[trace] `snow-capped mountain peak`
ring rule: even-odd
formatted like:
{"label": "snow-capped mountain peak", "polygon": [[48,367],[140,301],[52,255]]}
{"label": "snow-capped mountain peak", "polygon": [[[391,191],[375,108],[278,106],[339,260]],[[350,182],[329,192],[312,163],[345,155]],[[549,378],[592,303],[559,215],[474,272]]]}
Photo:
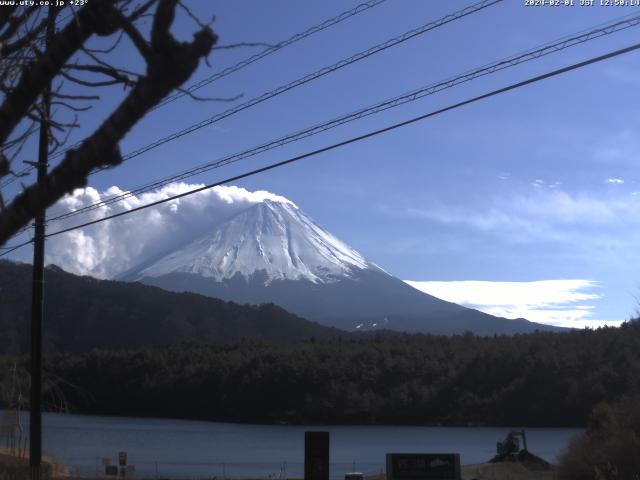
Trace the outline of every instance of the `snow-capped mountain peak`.
{"label": "snow-capped mountain peak", "polygon": [[324,324],[348,330],[390,329],[410,332],[414,331],[447,334],[469,331],[484,334],[527,332],[546,327],[523,320],[506,320],[444,301],[415,289],[384,271],[318,225],[293,203],[276,198],[259,199],[222,222],[216,222],[208,233],[158,259],[147,261],[121,277],[178,292],[188,291],[235,302],[255,304],[274,303],[297,315]]}
{"label": "snow-capped mountain peak", "polygon": [[157,277],[174,273],[189,273],[221,281],[232,278],[239,274],[247,279],[259,272],[266,274],[265,285],[275,280],[308,280],[314,283],[330,283],[352,275],[354,271],[372,268],[378,269],[356,251],[319,226],[293,203],[264,200],[243,211],[214,228],[211,232],[162,258],[137,273],[139,277]]}

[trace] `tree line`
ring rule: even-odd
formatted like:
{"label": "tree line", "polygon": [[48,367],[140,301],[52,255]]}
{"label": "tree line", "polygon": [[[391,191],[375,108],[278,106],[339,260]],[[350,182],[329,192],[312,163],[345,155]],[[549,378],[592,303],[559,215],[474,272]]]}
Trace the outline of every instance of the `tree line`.
{"label": "tree line", "polygon": [[[292,342],[244,341],[231,345],[187,343],[128,351],[98,351],[77,354],[59,353],[47,357],[45,371],[73,412],[97,414],[164,417],[259,423],[467,425],[552,426],[585,426],[592,408],[603,401],[611,403],[640,392],[640,322],[634,321],[618,327],[557,333],[540,332],[510,336],[480,337],[468,334],[449,337],[418,334],[381,335]],[[4,357],[0,369],[9,372],[12,358]]]}

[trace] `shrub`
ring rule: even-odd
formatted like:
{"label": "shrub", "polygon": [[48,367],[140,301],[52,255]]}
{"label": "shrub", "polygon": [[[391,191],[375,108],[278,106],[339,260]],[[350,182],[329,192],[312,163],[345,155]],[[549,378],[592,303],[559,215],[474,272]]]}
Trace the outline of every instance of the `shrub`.
{"label": "shrub", "polygon": [[558,477],[563,480],[640,480],[640,397],[636,397],[627,399],[613,407],[606,404],[598,404],[591,413],[587,430],[581,435],[572,440],[564,454],[560,457],[558,467]]}

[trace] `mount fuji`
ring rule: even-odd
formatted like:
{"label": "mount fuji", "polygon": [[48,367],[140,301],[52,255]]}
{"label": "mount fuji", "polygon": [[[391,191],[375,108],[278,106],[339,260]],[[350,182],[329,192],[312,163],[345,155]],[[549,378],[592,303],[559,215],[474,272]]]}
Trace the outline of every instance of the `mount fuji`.
{"label": "mount fuji", "polygon": [[254,204],[214,227],[207,233],[158,258],[147,261],[119,276],[120,280],[136,281],[174,291],[188,291],[235,302],[255,304],[274,303],[293,313],[322,324],[349,330],[391,329],[401,331],[452,334],[468,331],[483,335],[523,333],[537,330],[561,330],[557,328],[520,319],[512,320],[497,317],[442,300],[419,291],[391,275],[321,227],[290,201],[265,200]]}

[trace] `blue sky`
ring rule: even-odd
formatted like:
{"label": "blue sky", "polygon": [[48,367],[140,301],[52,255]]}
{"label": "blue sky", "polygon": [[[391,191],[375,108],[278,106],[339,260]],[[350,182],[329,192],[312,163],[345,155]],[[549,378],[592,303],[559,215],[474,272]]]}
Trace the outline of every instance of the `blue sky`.
{"label": "blue sky", "polygon": [[[640,53],[633,53],[428,119],[423,122],[237,183],[249,190],[267,190],[291,199],[324,227],[399,278],[425,283],[444,297],[496,313],[531,311],[535,319],[560,324],[626,320],[636,312],[640,281],[640,177],[639,173],[640,81]],[[116,169],[91,176],[91,185],[101,192],[115,185],[125,190],[249,147],[624,15],[640,11],[632,7],[579,7],[579,1],[572,7],[525,7],[522,0],[509,0],[414,39],[143,155]],[[473,2],[390,0],[379,6],[283,50],[199,91],[203,95],[251,98]],[[193,179],[193,183],[208,183],[396,122],[559,67],[636,43],[640,26],[472,82]],[[201,18],[216,16],[214,27],[222,45],[238,42],[277,42],[358,4],[350,1],[193,2],[189,2]],[[234,105],[181,99],[149,114],[121,144],[125,153]],[[192,83],[242,59],[255,49],[216,50],[192,79]],[[75,137],[90,132],[123,92],[112,88]],[[196,27],[186,18],[180,18],[175,33],[186,38]],[[131,47],[116,51],[122,63],[138,63]],[[29,251],[19,253],[17,258],[29,258]],[[510,297],[501,303],[496,292]]]}

